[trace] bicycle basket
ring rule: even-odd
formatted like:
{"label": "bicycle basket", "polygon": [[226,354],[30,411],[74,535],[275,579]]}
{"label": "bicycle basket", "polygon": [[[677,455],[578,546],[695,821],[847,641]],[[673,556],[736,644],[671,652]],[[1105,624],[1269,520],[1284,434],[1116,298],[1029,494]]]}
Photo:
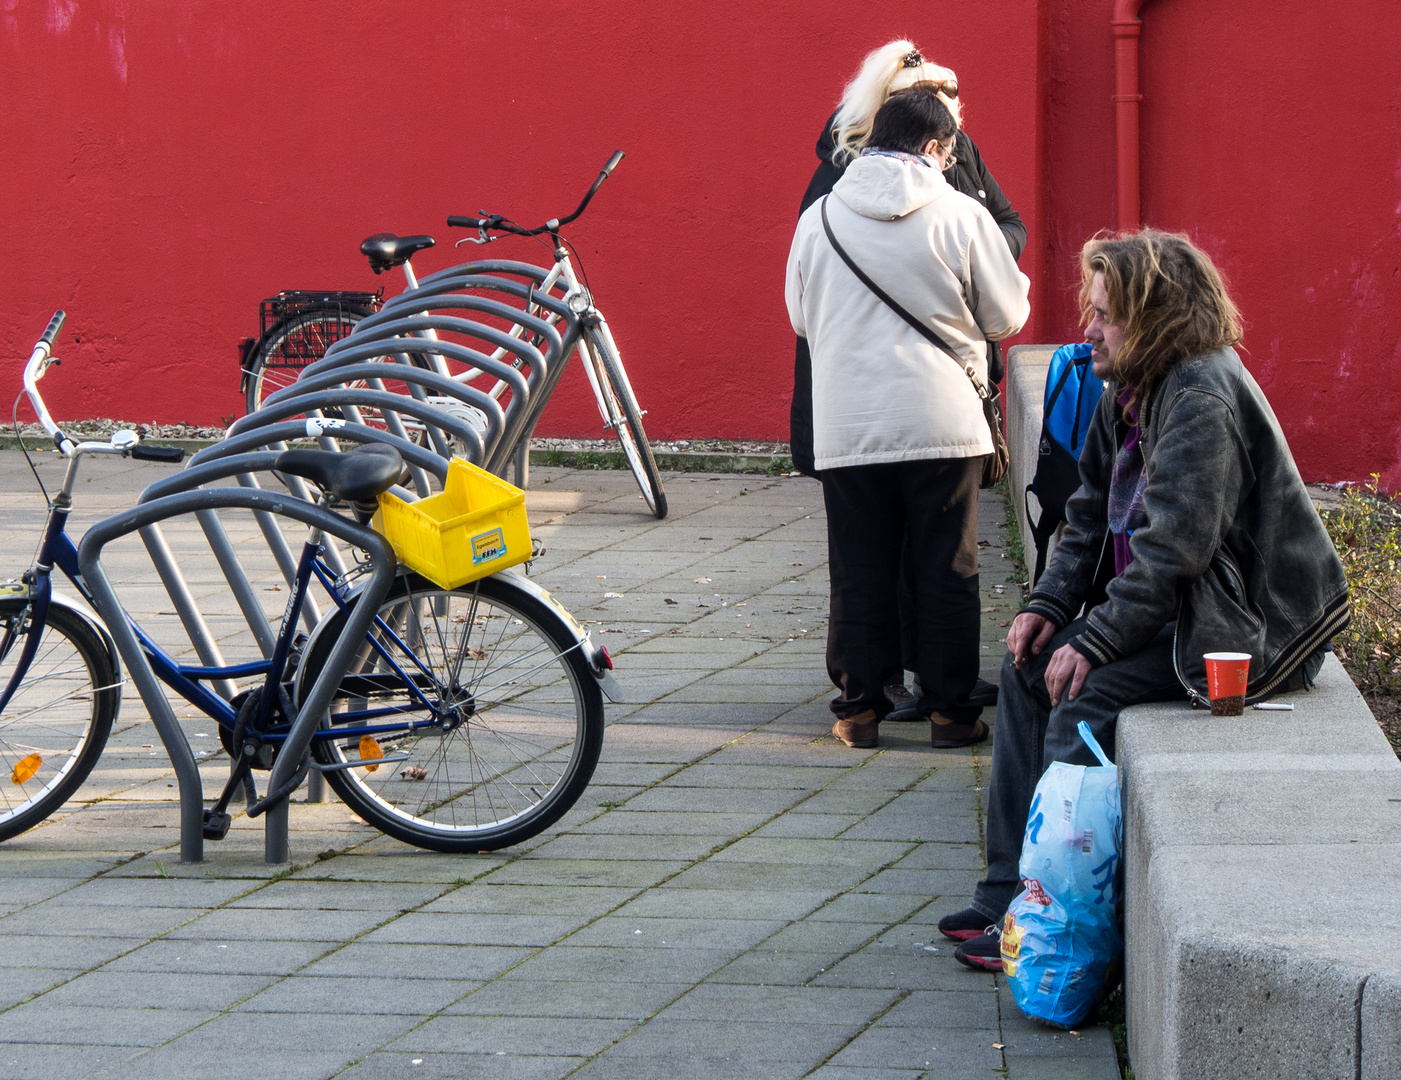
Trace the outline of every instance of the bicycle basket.
{"label": "bicycle basket", "polygon": [[289,290],[260,301],[260,323],[262,336],[283,320],[293,320],[300,315],[318,315],[301,326],[291,325],[286,333],[277,338],[271,353],[263,359],[266,366],[278,366],[285,361],[300,367],[320,359],[330,345],[349,334],[358,320],[356,309],[378,311],[382,301],[382,292],[319,290]]}
{"label": "bicycle basket", "polygon": [[372,526],[389,540],[400,562],[441,587],[454,588],[530,559],[532,549],[524,502],[524,492],[461,458],[452,458],[443,492],[409,504],[388,492],[381,494]]}

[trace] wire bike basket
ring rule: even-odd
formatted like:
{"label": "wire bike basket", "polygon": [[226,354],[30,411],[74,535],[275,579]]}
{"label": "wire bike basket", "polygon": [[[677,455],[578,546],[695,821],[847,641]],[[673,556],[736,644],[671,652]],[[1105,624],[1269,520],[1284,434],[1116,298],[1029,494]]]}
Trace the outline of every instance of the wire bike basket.
{"label": "wire bike basket", "polygon": [[377,312],[381,305],[381,293],[331,290],[287,290],[260,302],[260,334],[265,335],[282,321],[313,313],[319,317],[299,324],[295,323],[274,343],[264,362],[267,367],[288,366],[301,368],[322,358],[329,346],[347,336],[353,328],[362,308]]}

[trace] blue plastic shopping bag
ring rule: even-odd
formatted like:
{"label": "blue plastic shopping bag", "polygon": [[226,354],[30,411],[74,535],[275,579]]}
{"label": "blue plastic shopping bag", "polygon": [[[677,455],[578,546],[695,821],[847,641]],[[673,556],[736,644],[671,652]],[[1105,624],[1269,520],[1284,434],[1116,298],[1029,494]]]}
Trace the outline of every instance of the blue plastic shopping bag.
{"label": "blue plastic shopping bag", "polygon": [[1003,964],[1015,1002],[1026,1016],[1057,1026],[1071,1029],[1090,1014],[1123,954],[1123,943],[1116,916],[1122,843],[1122,823],[1117,772],[1083,721],[1077,729],[1102,766],[1088,767],[1053,762],[1037,785],[1027,825],[1019,867],[1023,889],[1013,900],[1004,919],[1001,943]]}

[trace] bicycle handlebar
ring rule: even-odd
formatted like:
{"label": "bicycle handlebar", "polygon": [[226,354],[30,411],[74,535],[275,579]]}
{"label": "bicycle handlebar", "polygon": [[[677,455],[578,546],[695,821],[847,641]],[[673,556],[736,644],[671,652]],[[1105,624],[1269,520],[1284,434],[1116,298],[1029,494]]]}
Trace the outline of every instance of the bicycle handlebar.
{"label": "bicycle handlebar", "polygon": [[51,318],[42,336],[35,345],[24,371],[23,384],[39,423],[54,440],[56,445],[63,451],[66,440],[51,417],[37,388],[37,381],[43,377],[51,358],[51,348],[66,319],[66,313],[60,309]]}
{"label": "bicycle handlebar", "polygon": [[66,311],[58,310],[51,318],[40,340],[47,345],[51,347],[66,320]]}
{"label": "bicycle handlebar", "polygon": [[521,236],[535,236],[544,233],[555,233],[563,226],[571,223],[580,217],[605,179],[609,177],[626,155],[623,150],[617,150],[610,158],[573,213],[561,219],[552,219],[539,227],[528,229],[507,221],[499,214],[488,215],[482,210],[479,217],[448,216],[447,223],[449,227],[475,228],[481,231],[494,230]]}
{"label": "bicycle handlebar", "polygon": [[113,434],[109,443],[76,443],[61,431],[50,415],[37,387],[38,380],[42,378],[50,363],[57,363],[57,359],[52,357],[52,346],[66,321],[66,313],[60,309],[51,318],[44,332],[36,343],[24,370],[23,385],[39,422],[64,457],[69,458],[88,452],[129,454],[134,458],[175,463],[183,458],[183,449],[176,447],[152,446],[139,446],[139,435],[132,431],[119,431]]}

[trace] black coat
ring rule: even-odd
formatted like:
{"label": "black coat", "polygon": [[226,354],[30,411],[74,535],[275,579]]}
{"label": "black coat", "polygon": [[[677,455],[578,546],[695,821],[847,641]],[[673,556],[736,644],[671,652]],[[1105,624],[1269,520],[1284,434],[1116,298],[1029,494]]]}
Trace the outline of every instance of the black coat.
{"label": "black coat", "polygon": [[[944,175],[955,190],[974,198],[990,212],[1001,230],[1014,257],[1019,259],[1026,243],[1026,227],[981,158],[980,152],[970,137],[960,129],[956,136],[955,155],[957,164]],[[799,337],[795,356],[794,391],[790,415],[790,448],[795,467],[810,475],[816,475],[813,452],[811,381],[811,359],[807,341]],[[819,162],[801,202],[800,213],[829,192],[845,170],[831,161],[835,147],[832,139],[833,113],[815,147]],[[998,342],[989,343],[988,363],[993,382],[1000,382],[1004,374]]]}

